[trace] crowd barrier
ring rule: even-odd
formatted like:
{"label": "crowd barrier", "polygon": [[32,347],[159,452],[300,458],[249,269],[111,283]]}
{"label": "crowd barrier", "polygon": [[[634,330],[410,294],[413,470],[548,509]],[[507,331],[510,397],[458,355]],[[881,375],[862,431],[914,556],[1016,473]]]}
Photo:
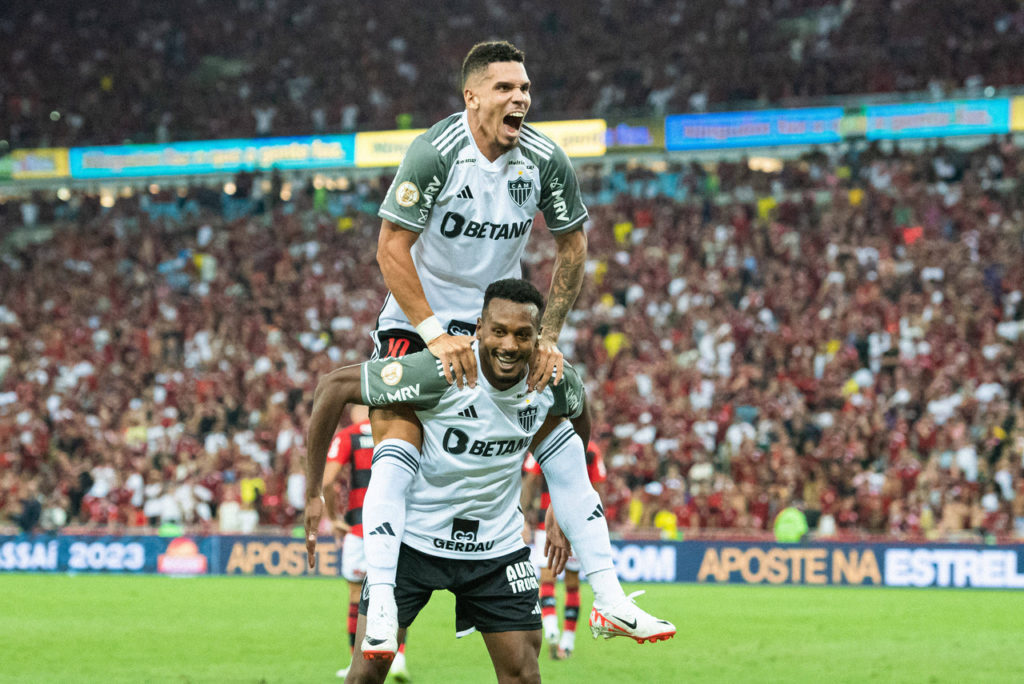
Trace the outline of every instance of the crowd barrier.
{"label": "crowd barrier", "polygon": [[[938,587],[1024,589],[1024,544],[1003,546],[918,544],[836,543],[777,544],[721,541],[613,541],[616,568],[622,581],[722,584],[849,585],[901,587]],[[342,548],[331,539],[319,542],[316,568],[308,568],[304,540],[288,537],[254,536],[196,536],[192,537],[27,535],[0,537],[0,572],[75,572],[195,575],[340,576]]]}

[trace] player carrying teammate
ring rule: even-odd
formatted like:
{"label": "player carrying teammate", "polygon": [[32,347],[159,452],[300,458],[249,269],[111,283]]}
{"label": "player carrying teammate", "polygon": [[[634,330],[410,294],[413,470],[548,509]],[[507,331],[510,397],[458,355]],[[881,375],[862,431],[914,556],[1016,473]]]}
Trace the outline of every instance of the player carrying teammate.
{"label": "player carrying teammate", "polygon": [[[543,554],[538,552],[546,547],[545,517],[550,504],[550,495],[539,464],[533,456],[529,453],[523,467],[525,473],[521,498],[521,506],[528,521],[533,520],[536,527],[534,539],[534,560],[540,567],[540,590],[543,630],[553,659],[562,660],[569,658],[575,648],[575,640],[580,604],[580,561],[574,554],[567,560],[564,573],[565,595],[563,631],[559,633],[557,617],[557,600],[555,594],[556,576]],[[586,450],[587,470],[590,481],[600,496],[603,483],[608,475],[598,446],[591,441]]]}
{"label": "player carrying teammate", "polygon": [[[348,583],[349,604],[347,626],[350,655],[354,653],[361,585],[367,574],[363,543],[362,504],[370,478],[373,453],[373,442],[367,408],[361,405],[353,405],[350,412],[351,425],[336,432],[329,448],[322,482],[327,517],[334,535],[340,541],[343,536],[342,555],[342,574]],[[399,645],[390,673],[396,681],[407,681],[409,676],[405,660],[405,642]],[[343,518],[339,517],[338,494],[334,484],[341,480],[346,481],[348,492],[346,511]],[[335,672],[337,676],[343,678],[348,674],[349,666]]]}
{"label": "player carrying teammate", "polygon": [[[542,391],[549,382],[560,383],[564,360],[556,342],[566,316],[582,286],[587,240],[582,227],[587,218],[574,169],[560,146],[524,122],[531,100],[523,53],[506,41],[474,45],[463,62],[462,81],[465,110],[447,117],[413,141],[379,211],[382,221],[377,257],[389,291],[374,333],[376,358],[398,357],[427,348],[439,359],[447,380],[474,387],[477,377],[473,335],[487,285],[500,278],[520,276],[520,260],[539,211],[556,243],[556,262],[528,384],[532,390]],[[393,641],[393,591],[400,536],[368,533],[365,539],[371,634],[377,640]],[[378,472],[377,462],[364,504],[364,521],[369,529],[402,524],[405,514],[404,475],[395,480]],[[402,405],[373,408],[371,419],[376,440],[399,440],[416,459],[423,432],[414,413]]]}
{"label": "player carrying teammate", "polygon": [[[542,638],[536,577],[522,536],[523,518],[519,505],[522,459],[531,446],[552,490],[552,505],[584,560],[608,533],[602,518],[592,515],[599,503],[581,462],[572,452],[583,447],[576,430],[589,435],[589,422],[581,382],[571,366],[566,366],[564,382],[536,393],[527,386],[528,363],[536,351],[542,299],[534,286],[518,278],[493,283],[487,290],[474,349],[481,373],[477,387],[461,390],[447,382],[436,358],[425,352],[337,369],[318,382],[307,445],[307,482],[321,484],[331,430],[348,402],[387,406],[403,403],[414,409],[423,426],[422,456],[412,451],[403,440],[386,440],[375,447],[374,482],[377,462],[406,471],[409,506],[396,531],[388,521],[372,531],[401,538],[395,595],[398,605],[397,621],[401,637],[435,590],[447,589],[456,595],[456,629],[459,635],[480,630],[500,681],[540,681],[537,659]],[[631,625],[652,641],[670,638],[676,632],[671,623],[651,617],[626,598],[605,614],[603,619]],[[310,483],[307,493],[306,530],[310,566],[314,564],[317,532],[324,505],[319,486]],[[364,660],[354,658],[348,682],[382,682],[391,658]],[[358,629],[366,657],[367,594],[363,594]],[[573,492],[592,514],[577,512],[565,492]]]}

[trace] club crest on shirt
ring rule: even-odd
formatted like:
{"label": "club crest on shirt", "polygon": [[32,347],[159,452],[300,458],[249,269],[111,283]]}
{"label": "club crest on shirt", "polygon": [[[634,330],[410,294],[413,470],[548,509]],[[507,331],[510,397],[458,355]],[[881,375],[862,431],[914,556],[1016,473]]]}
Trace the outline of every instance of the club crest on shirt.
{"label": "club crest on shirt", "polygon": [[530,197],[533,191],[533,182],[520,177],[515,180],[508,182],[508,191],[511,198],[518,206],[522,207]]}
{"label": "club crest on shirt", "polygon": [[395,193],[395,198],[397,203],[401,206],[406,207],[410,207],[416,204],[420,198],[420,192],[417,186],[413,183],[409,181],[404,181],[397,186]]}
{"label": "club crest on shirt", "polygon": [[538,410],[536,406],[529,406],[519,410],[517,414],[518,421],[523,430],[531,432],[537,420]]}
{"label": "club crest on shirt", "polygon": [[382,381],[389,386],[393,386],[401,381],[403,374],[403,368],[401,362],[395,361],[386,365],[381,369],[380,374]]}

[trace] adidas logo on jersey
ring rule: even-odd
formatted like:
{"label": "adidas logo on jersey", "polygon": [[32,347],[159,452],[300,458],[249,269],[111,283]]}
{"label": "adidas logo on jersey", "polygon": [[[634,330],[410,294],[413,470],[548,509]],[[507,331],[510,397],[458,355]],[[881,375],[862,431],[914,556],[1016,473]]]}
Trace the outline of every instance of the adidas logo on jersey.
{"label": "adidas logo on jersey", "polygon": [[456,415],[466,418],[479,418],[475,406],[471,405],[465,409],[461,411]]}
{"label": "adidas logo on jersey", "polygon": [[384,522],[376,528],[370,533],[371,536],[376,535],[385,535],[394,537],[396,536],[389,522]]}
{"label": "adidas logo on jersey", "polygon": [[457,198],[464,199],[473,199],[474,197],[470,188],[467,184],[456,196]]}
{"label": "adidas logo on jersey", "polygon": [[590,515],[587,519],[587,521],[592,521],[604,517],[604,513],[602,505],[598,504],[594,511]]}

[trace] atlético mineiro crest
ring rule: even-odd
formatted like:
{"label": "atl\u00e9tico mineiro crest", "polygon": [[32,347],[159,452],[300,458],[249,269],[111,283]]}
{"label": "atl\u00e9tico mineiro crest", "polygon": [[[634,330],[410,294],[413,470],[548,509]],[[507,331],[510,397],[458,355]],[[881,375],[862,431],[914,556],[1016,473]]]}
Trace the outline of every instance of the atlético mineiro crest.
{"label": "atl\u00e9tico mineiro crest", "polygon": [[532,194],[533,190],[533,185],[532,181],[524,179],[521,177],[513,181],[508,181],[508,191],[511,198],[517,205],[521,207],[525,204]]}
{"label": "atl\u00e9tico mineiro crest", "polygon": [[528,432],[532,431],[537,419],[538,411],[536,406],[530,406],[519,410],[517,415],[520,426],[526,431]]}

